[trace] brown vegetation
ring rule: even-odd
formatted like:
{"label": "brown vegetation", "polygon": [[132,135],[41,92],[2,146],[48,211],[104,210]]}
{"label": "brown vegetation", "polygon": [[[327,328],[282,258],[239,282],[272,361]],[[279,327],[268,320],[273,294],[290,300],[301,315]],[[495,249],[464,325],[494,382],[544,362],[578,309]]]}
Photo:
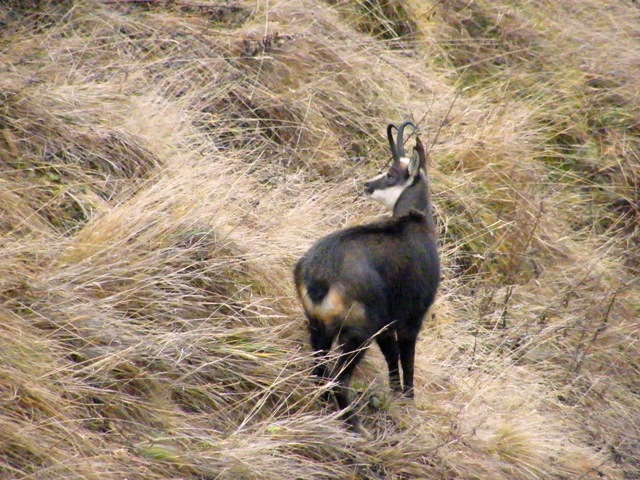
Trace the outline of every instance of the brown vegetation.
{"label": "brown vegetation", "polygon": [[[632,479],[640,477],[640,293],[637,281],[640,265],[640,11],[636,3],[563,0],[554,2],[379,0],[272,0],[265,2],[196,0],[9,1],[0,10],[0,478],[35,479],[310,479],[351,478]],[[439,297],[420,337],[416,361],[416,402],[407,405],[388,394],[384,361],[372,348],[352,385],[361,392],[362,420],[375,437],[369,441],[350,432],[318,399],[301,311],[292,288],[291,266],[315,239],[340,227],[369,221],[384,212],[357,197],[357,185],[387,162],[384,126],[413,116],[431,149],[431,171],[444,271]]]}

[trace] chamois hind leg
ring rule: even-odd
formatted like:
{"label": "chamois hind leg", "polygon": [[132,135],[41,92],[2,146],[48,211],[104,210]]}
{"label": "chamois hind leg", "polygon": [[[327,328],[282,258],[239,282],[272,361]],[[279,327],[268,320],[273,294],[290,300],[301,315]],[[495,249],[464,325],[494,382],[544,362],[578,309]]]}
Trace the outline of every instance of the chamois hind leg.
{"label": "chamois hind leg", "polygon": [[[309,315],[308,316],[308,325],[310,336],[310,343],[315,359],[315,364],[313,372],[319,382],[329,379],[329,369],[327,365],[327,356],[331,348],[332,343],[336,333],[328,330],[323,322]],[[323,400],[329,401],[330,392],[326,391],[322,396]]]}
{"label": "chamois hind leg", "polygon": [[376,335],[376,341],[386,361],[388,367],[389,381],[390,388],[395,392],[401,392],[401,385],[399,373],[399,352],[395,329],[388,329]]}
{"label": "chamois hind leg", "polygon": [[417,328],[404,326],[404,328],[400,328],[397,333],[398,337],[398,345],[403,373],[403,394],[409,398],[414,398],[414,374],[415,348],[419,330],[419,325]]}
{"label": "chamois hind leg", "polygon": [[355,430],[361,430],[359,420],[355,412],[351,405],[349,384],[355,368],[364,355],[368,344],[368,337],[358,333],[349,329],[345,329],[340,333],[339,340],[341,347],[341,354],[338,360],[335,368],[337,373],[336,379],[338,384],[334,393],[337,402],[340,409],[343,410],[343,417],[348,424]]}

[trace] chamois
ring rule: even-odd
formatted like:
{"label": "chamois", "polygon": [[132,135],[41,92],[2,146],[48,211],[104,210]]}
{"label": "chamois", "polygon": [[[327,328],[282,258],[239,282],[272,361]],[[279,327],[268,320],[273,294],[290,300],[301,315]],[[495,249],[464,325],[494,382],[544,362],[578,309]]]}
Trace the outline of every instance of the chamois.
{"label": "chamois", "polygon": [[[440,278],[440,267],[426,166],[425,147],[418,136],[411,159],[405,157],[403,135],[406,125],[418,129],[412,122],[404,122],[398,127],[392,124],[386,128],[394,163],[387,172],[364,183],[364,191],[369,198],[380,202],[393,211],[391,218],[334,232],[317,241],[298,261],[294,271],[296,289],[308,320],[310,343],[316,357],[314,373],[320,380],[336,375],[337,385],[333,392],[344,419],[353,429],[360,430],[360,423],[350,403],[349,384],[353,372],[373,337],[381,350],[388,366],[390,388],[413,398],[415,345],[425,314],[434,301]],[[341,351],[333,373],[329,371],[325,358],[337,336]],[[393,138],[393,129],[397,129],[397,143]],[[403,383],[400,378],[399,361],[403,372]]]}

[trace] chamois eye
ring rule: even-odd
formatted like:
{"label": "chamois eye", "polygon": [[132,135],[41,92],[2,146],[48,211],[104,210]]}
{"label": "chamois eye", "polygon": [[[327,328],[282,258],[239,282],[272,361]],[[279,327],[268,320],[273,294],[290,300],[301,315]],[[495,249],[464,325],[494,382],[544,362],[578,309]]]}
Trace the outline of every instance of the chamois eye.
{"label": "chamois eye", "polygon": [[395,177],[395,175],[391,172],[387,172],[386,177],[389,180],[393,180]]}

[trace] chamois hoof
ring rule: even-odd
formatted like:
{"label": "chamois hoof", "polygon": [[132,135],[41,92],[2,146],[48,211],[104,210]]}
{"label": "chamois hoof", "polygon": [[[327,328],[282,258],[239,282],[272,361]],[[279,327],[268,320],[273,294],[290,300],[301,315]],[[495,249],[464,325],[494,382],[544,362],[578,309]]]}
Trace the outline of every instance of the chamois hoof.
{"label": "chamois hoof", "polygon": [[376,411],[381,409],[382,403],[381,399],[375,394],[371,394],[369,397],[368,401],[368,405],[371,409],[376,410]]}
{"label": "chamois hoof", "polygon": [[370,432],[364,427],[362,425],[357,415],[351,407],[343,411],[340,417],[346,424],[347,428],[351,431],[368,439],[373,438]]}
{"label": "chamois hoof", "polygon": [[406,390],[402,392],[401,397],[404,400],[408,403],[415,403],[415,399],[414,390],[412,389],[410,390]]}
{"label": "chamois hoof", "polygon": [[350,423],[352,422],[347,423],[349,430],[359,435],[368,440],[370,440],[374,439],[374,437],[372,433],[367,429],[358,421],[354,422],[356,423]]}

